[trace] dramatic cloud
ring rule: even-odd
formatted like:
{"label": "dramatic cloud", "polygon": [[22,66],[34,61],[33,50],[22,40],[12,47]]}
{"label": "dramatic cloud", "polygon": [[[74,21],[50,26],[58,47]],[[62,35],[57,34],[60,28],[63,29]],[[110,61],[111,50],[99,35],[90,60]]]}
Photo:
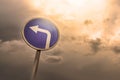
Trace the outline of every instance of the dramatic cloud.
{"label": "dramatic cloud", "polygon": [[25,25],[30,19],[35,18],[40,16],[40,12],[38,12],[28,6],[27,1],[21,0],[15,0],[17,1],[13,0],[9,1],[5,0],[0,0],[0,32],[1,36],[0,34],[0,39],[4,40],[8,40],[19,39],[21,38],[20,33],[21,35],[21,31],[22,29]]}
{"label": "dramatic cloud", "polygon": [[[5,80],[26,80],[26,79],[28,80],[30,78],[32,69],[33,63],[35,52],[36,51],[32,49],[27,46],[23,41],[19,40],[20,41],[16,40],[2,42],[2,40],[0,40],[0,72],[1,70],[0,74],[0,76],[1,74],[0,79]],[[43,52],[43,54],[41,56],[41,61],[44,61],[41,63],[60,63],[62,58],[63,57],[48,55]],[[8,75],[10,76],[7,76]]]}
{"label": "dramatic cloud", "polygon": [[95,52],[95,53],[99,51],[101,43],[101,40],[99,39],[95,40],[92,40],[90,43],[91,49],[92,47],[93,52]]}
{"label": "dramatic cloud", "polygon": [[[116,78],[116,80],[119,80],[119,76],[115,75],[120,73],[118,69],[120,68],[120,55],[116,55],[111,48],[111,46],[110,46],[107,48],[105,48],[99,47],[99,49],[97,49],[97,54],[93,55],[89,55],[92,54],[94,52],[94,48],[96,49],[100,45],[100,41],[99,40],[93,41],[88,41],[85,43],[78,44],[79,41],[76,41],[79,39],[75,39],[73,43],[72,40],[73,39],[69,40],[71,43],[70,45],[68,41],[66,41],[62,42],[61,40],[55,48],[49,51],[44,51],[42,52],[40,64],[38,72],[37,80],[41,79],[44,80],[50,79],[50,80],[54,79],[61,80],[61,79],[66,80],[77,80],[84,79],[86,80],[91,79],[95,80],[99,78],[104,80],[103,78],[112,80],[114,79],[108,78],[112,75],[113,78]],[[4,42],[0,41],[0,65],[1,69],[0,75],[1,73],[0,79],[7,80],[14,80],[12,79],[21,80],[25,80],[30,78],[33,64],[34,56],[35,51],[27,46],[23,41],[19,40],[13,40],[11,41],[6,41]],[[91,45],[93,45],[96,47],[91,47]],[[14,74],[17,77],[13,77]],[[61,45],[60,45],[61,43],[63,44]],[[90,49],[93,48],[93,50]],[[23,74],[20,73],[25,73]],[[98,75],[96,76],[93,75]]]}
{"label": "dramatic cloud", "polygon": [[120,53],[120,46],[115,46],[114,48],[113,46],[113,51],[118,54]]}
{"label": "dramatic cloud", "polygon": [[48,63],[57,63],[61,62],[62,58],[63,57],[55,56],[48,56],[47,59],[44,60]]}
{"label": "dramatic cloud", "polygon": [[[120,45],[119,47],[120,41],[120,1],[118,0],[106,0],[106,6],[100,7],[96,6],[98,7],[92,6],[96,9],[93,9],[94,11],[90,11],[92,10],[90,5],[94,2],[90,2],[90,4],[84,9],[83,10],[82,8],[83,13],[79,12],[80,11],[79,6],[81,8],[77,2],[77,0],[73,2],[72,0],[68,1],[62,6],[64,2],[63,0],[59,1],[60,0],[51,0],[53,1],[46,0],[40,0],[44,2],[49,1],[48,2],[41,5],[45,5],[38,8],[39,5],[35,6],[33,8],[33,3],[28,0],[13,0],[9,1],[5,0],[0,0],[0,55],[0,80],[29,80],[30,78],[35,54],[35,50],[32,49],[25,44],[21,39],[21,30],[28,21],[33,18],[39,17],[43,17],[49,19],[54,22],[57,26],[60,32],[60,39],[57,45],[52,49],[48,51],[43,51],[40,58],[40,63],[37,78],[37,80],[120,80],[119,73],[120,75]],[[87,15],[87,13],[84,12],[94,12],[96,13],[91,14]],[[61,2],[59,3],[61,4],[56,5],[57,1]],[[69,3],[69,6],[64,5],[67,4]],[[87,11],[88,7],[90,9]],[[55,7],[55,6],[59,6],[60,7]],[[76,3],[78,7],[75,5]],[[86,15],[82,14],[84,13],[86,14]],[[81,1],[83,0],[78,0]],[[97,8],[97,13],[96,11]],[[100,11],[98,10],[101,9]]]}

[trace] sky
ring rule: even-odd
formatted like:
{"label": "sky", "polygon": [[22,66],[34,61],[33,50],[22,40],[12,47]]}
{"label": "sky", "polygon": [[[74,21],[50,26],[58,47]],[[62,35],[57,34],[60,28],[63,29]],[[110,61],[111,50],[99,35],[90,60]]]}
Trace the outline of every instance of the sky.
{"label": "sky", "polygon": [[120,1],[118,0],[9,0],[11,1],[5,0],[0,0],[0,80],[30,80],[31,77],[33,64],[36,51],[27,45],[24,41],[21,36],[21,32],[23,28],[29,20],[42,17],[51,20],[56,25],[59,30],[60,34],[60,38],[57,45],[52,49],[48,51],[42,51],[40,59],[38,72],[36,80],[120,80],[120,38]]}

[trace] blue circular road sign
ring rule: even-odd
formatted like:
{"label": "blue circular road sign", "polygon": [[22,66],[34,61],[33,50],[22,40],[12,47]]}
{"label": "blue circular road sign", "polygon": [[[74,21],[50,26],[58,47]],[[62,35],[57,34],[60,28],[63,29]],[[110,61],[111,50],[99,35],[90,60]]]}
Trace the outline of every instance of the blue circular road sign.
{"label": "blue circular road sign", "polygon": [[37,50],[46,50],[51,48],[57,43],[59,36],[59,32],[55,25],[51,22],[48,20],[41,18],[35,18],[37,19],[30,20],[26,25],[23,30],[23,37],[26,43],[33,48]]}

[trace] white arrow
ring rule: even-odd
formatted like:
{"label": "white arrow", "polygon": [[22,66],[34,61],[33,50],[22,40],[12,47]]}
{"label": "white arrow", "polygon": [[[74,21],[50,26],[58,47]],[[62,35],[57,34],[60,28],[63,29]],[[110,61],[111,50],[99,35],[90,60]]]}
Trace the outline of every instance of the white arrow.
{"label": "white arrow", "polygon": [[51,34],[48,30],[42,29],[38,27],[40,26],[37,25],[35,26],[31,26],[30,29],[33,30],[37,35],[38,30],[40,32],[42,32],[46,34],[47,34],[46,44],[45,48],[48,49],[50,46]]}

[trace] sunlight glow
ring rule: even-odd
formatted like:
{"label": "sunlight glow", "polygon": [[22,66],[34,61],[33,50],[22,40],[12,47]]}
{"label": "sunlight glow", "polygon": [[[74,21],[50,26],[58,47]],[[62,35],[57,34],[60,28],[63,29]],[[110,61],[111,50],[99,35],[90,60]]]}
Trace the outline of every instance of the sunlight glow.
{"label": "sunlight glow", "polygon": [[[30,7],[35,9],[38,12],[43,15],[47,17],[51,17],[58,20],[61,23],[69,27],[76,28],[78,29],[78,34],[83,35],[88,35],[90,39],[96,40],[98,38],[103,38],[104,34],[104,30],[105,26],[103,24],[103,20],[104,20],[106,15],[106,11],[108,8],[108,0],[31,0],[30,4],[32,5]],[[84,24],[85,21],[88,21],[88,24]],[[62,24],[57,24],[60,25]],[[70,29],[69,31],[71,31]]]}
{"label": "sunlight glow", "polygon": [[41,5],[41,0],[32,0],[32,4],[33,4],[35,8],[39,8]]}
{"label": "sunlight glow", "polygon": [[106,0],[32,0],[31,2],[32,6],[38,9],[39,11],[42,7],[42,11],[47,15],[61,15],[61,18],[64,19],[77,19],[81,18],[81,19],[85,18],[83,19],[94,17],[92,16],[97,16],[101,14],[102,15],[106,8],[105,9],[106,5]]}

